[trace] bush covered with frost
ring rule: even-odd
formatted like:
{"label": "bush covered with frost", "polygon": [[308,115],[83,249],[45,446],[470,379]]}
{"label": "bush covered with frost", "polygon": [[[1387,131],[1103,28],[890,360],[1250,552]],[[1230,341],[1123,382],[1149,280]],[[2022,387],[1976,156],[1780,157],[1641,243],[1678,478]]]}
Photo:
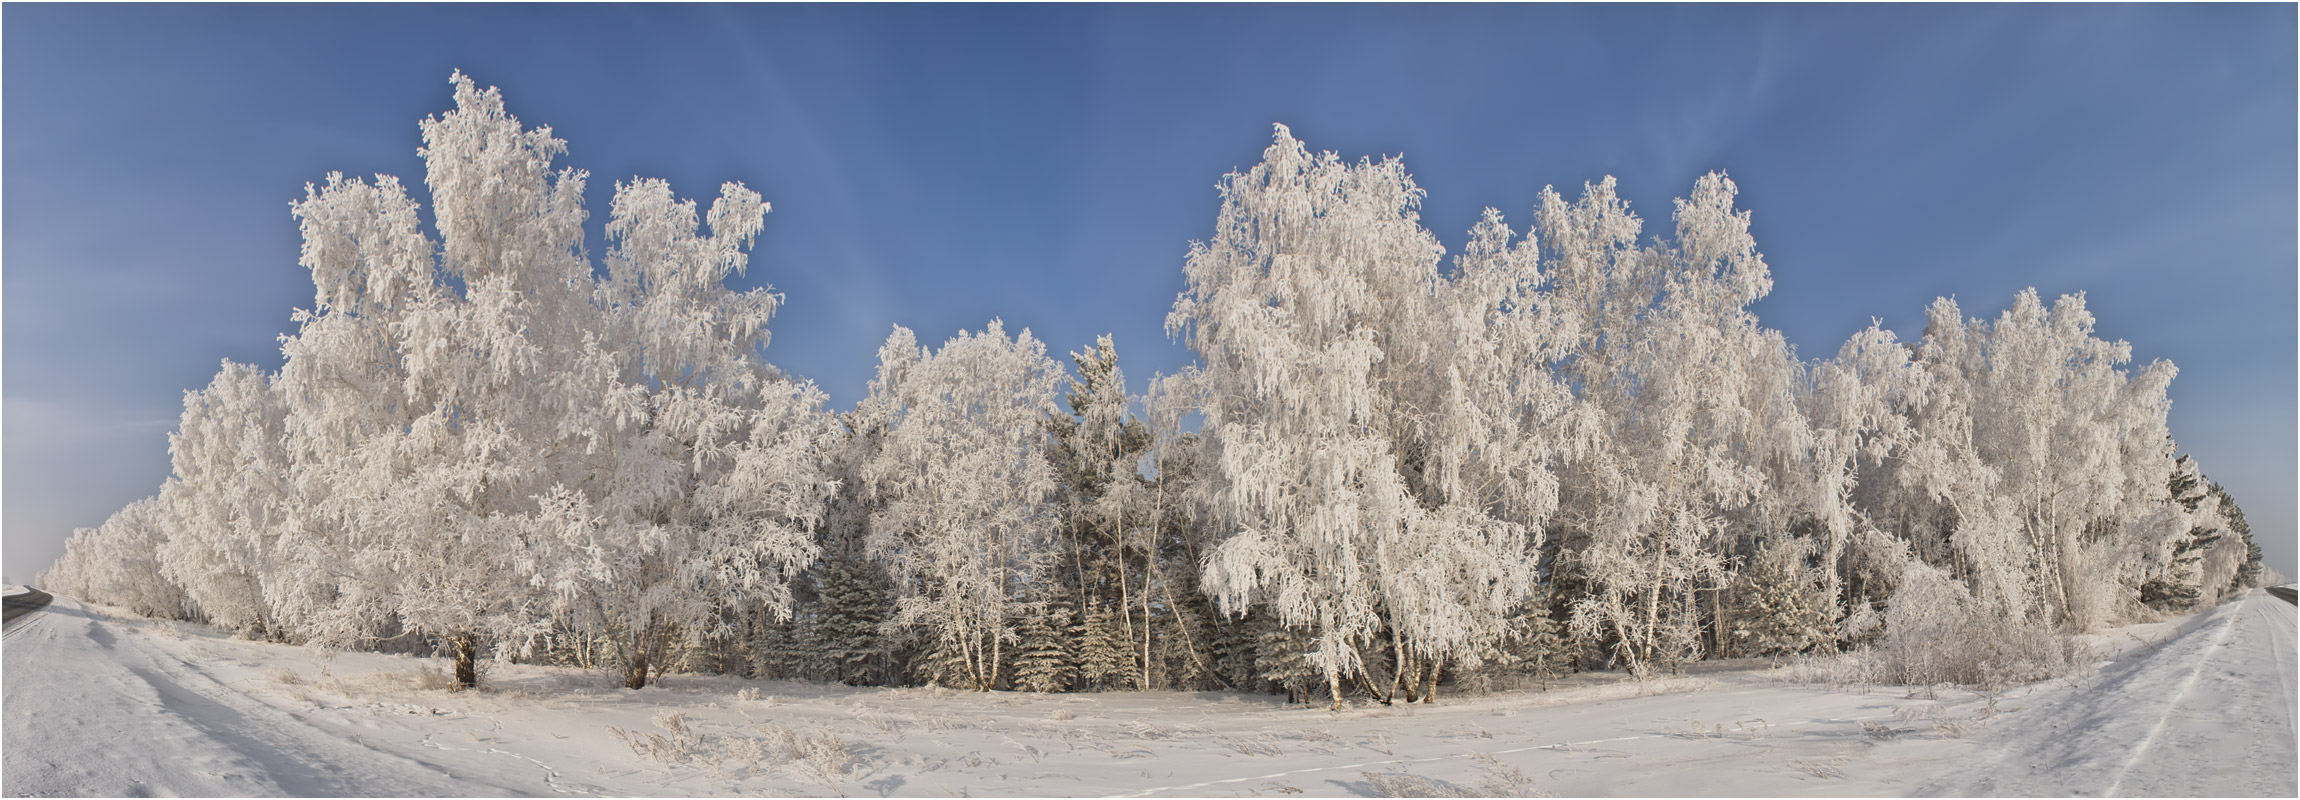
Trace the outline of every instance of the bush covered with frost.
{"label": "bush covered with frost", "polygon": [[2065,674],[2081,662],[2078,645],[2068,636],[2036,618],[2016,618],[1973,596],[1960,581],[1929,565],[1912,561],[1904,570],[1884,616],[1884,635],[1871,655],[1872,675],[1880,681],[1919,685],[1946,683],[1986,686],[2003,686],[2043,680]]}

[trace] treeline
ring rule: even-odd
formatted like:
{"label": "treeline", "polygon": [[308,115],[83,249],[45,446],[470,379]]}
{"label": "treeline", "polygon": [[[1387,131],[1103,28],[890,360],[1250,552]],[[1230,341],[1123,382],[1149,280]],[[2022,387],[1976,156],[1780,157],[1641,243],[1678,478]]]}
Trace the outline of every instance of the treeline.
{"label": "treeline", "polygon": [[1873,325],[1827,360],[1806,362],[1748,309],[1772,287],[1730,179],[1711,173],[1675,206],[1669,238],[1650,237],[1607,178],[1571,201],[1547,190],[1524,231],[1489,209],[1451,261],[1417,216],[1422,193],[1399,163],[1312,153],[1281,126],[1259,166],[1225,177],[1213,236],[1192,246],[1167,326],[1199,359],[1133,397],[1107,336],[1072,354],[1068,371],[1026,330],[1011,335],[998,320],[930,349],[896,326],[865,399],[846,412],[763,358],[779,294],[731,291],[769,205],[732,183],[705,212],[655,179],[617,185],[599,265],[585,247],[584,172],[555,165],[565,143],[506,114],[499,94],[456,74],[455,109],[420,126],[432,204],[427,216],[395,178],[329,178],[294,205],[316,291],[274,374],[233,362],[186,401],[160,493],[75,536],[40,584],[64,594],[289,642],[447,652],[467,686],[490,658],[613,669],[633,689],[667,669],[845,682],[1045,691],[1232,688],[1309,698],[1408,701],[1605,666],[1646,674],[1702,658],[1852,652],[1895,681],[2005,681],[2050,672],[2066,632],[2210,604],[2256,581],[2260,558],[2233,500],[2177,453],[2166,426],[2170,363],[2128,370],[2129,346],[2097,339],[2081,293],[2047,305],[2031,290],[1991,320],[1937,300],[1916,343]]}

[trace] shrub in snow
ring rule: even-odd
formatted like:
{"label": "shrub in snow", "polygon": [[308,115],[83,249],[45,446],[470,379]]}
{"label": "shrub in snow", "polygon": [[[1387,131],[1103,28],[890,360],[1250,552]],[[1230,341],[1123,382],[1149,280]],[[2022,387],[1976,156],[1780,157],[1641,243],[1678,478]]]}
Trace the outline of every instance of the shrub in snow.
{"label": "shrub in snow", "polygon": [[1916,685],[1948,683],[1996,687],[2041,680],[2067,673],[2079,663],[2079,647],[2073,640],[2042,621],[2018,619],[1973,597],[1964,586],[1938,569],[1919,563],[1910,563],[1903,573],[1884,618],[1884,635],[1873,655],[1879,680]]}

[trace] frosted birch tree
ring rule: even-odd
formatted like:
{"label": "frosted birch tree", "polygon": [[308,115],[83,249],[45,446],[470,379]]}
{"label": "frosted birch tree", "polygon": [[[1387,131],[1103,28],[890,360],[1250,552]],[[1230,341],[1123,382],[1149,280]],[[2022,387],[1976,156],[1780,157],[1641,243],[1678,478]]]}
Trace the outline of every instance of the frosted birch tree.
{"label": "frosted birch tree", "polygon": [[421,124],[437,244],[420,232],[418,210],[394,178],[348,182],[335,175],[294,207],[305,233],[304,264],[314,275],[317,308],[297,314],[301,329],[282,344],[288,358],[282,374],[300,503],[291,544],[313,580],[283,602],[320,641],[355,641],[395,621],[403,630],[440,639],[454,652],[459,683],[474,684],[483,647],[530,640],[546,630],[541,555],[550,551],[538,522],[539,501],[552,486],[578,483],[566,454],[585,447],[584,431],[566,429],[573,410],[601,403],[578,363],[590,328],[591,270],[582,252],[583,173],[551,166],[565,146],[545,129],[527,130],[505,112],[500,94],[456,73],[454,110]]}
{"label": "frosted birch tree", "polygon": [[191,616],[190,600],[179,586],[165,578],[159,553],[169,529],[173,527],[172,512],[159,496],[133,501],[95,527],[78,529],[67,539],[65,552],[58,561],[35,579],[35,584],[50,587],[53,593],[124,608],[133,613],[154,617],[181,619]]}
{"label": "frosted birch tree", "polygon": [[2161,553],[2187,526],[2172,513],[2165,477],[2173,471],[2172,441],[2164,425],[2170,408],[2166,393],[2176,369],[2160,360],[2128,376],[2120,367],[2130,360],[2130,345],[2093,338],[2094,321],[2081,293],[2061,297],[2048,311],[2033,289],[2022,292],[1987,330],[1981,369],[1966,376],[1975,395],[1974,442],[1980,458],[1995,468],[2023,535],[2020,545],[2046,609],[2081,630],[2105,623],[2121,610],[2107,590],[2126,585],[2137,593],[2134,571],[2150,554]]}
{"label": "frosted birch tree", "polygon": [[1801,368],[1778,332],[1763,329],[1746,308],[1771,290],[1770,272],[1749,233],[1750,215],[1732,207],[1737,188],[1719,172],[1698,180],[1691,195],[1676,202],[1674,240],[1642,248],[1634,244],[1641,224],[1614,192],[1611,180],[1585,187],[1583,200],[1569,206],[1552,190],[1544,191],[1540,227],[1557,306],[1580,323],[1566,369],[1601,416],[1602,443],[1580,462],[1571,518],[1589,537],[1573,557],[1589,591],[1574,603],[1574,630],[1585,638],[1603,635],[1626,667],[1641,676],[1657,664],[1700,657],[1703,620],[1716,612],[1702,607],[1725,581],[1727,555],[1746,535],[1785,535],[1783,513],[1766,514],[1771,463],[1801,457],[1808,432],[1793,399]]}
{"label": "frosted birch tree", "polygon": [[378,175],[371,183],[330,173],[324,187],[306,186],[306,196],[292,206],[302,238],[300,263],[311,273],[315,291],[313,307],[295,312],[296,332],[280,338],[284,362],[275,383],[286,411],[282,429],[289,467],[289,504],[276,546],[285,565],[272,602],[274,620],[297,637],[322,646],[351,646],[383,631],[393,620],[392,598],[397,588],[378,549],[387,533],[361,524],[362,509],[384,495],[374,462],[384,457],[389,437],[408,428],[429,403],[412,379],[406,333],[415,311],[445,302],[446,290],[437,278],[433,241],[421,232],[418,208],[395,177]]}
{"label": "frosted birch tree", "polygon": [[812,529],[821,521],[831,486],[821,460],[837,433],[818,389],[783,377],[761,359],[779,297],[765,289],[731,292],[723,281],[743,271],[768,207],[755,192],[730,182],[709,211],[709,235],[700,235],[694,202],[676,200],[663,180],[641,180],[618,187],[607,231],[612,244],[598,298],[604,329],[583,344],[578,369],[602,403],[569,409],[569,426],[589,445],[571,458],[584,463],[582,488],[562,486],[551,521],[565,555],[552,564],[554,606],[580,633],[614,637],[626,687],[644,687],[652,663],[658,670],[673,632],[683,633],[691,644],[732,634],[724,613],[758,602],[771,614],[788,617],[790,576],[817,557]]}
{"label": "frosted birch tree", "polygon": [[275,544],[285,520],[289,497],[287,452],[283,443],[285,410],[267,375],[253,366],[226,361],[205,389],[186,393],[178,428],[168,437],[174,480],[166,484],[166,504],[175,511],[175,525],[156,553],[164,575],[178,585],[211,623],[253,636],[276,637],[281,633],[271,621],[272,587],[289,565],[280,562]]}
{"label": "frosted birch tree", "polygon": [[[1801,401],[1813,428],[1810,467],[1801,485],[1822,538],[1817,554],[1823,570],[1820,591],[1839,613],[1867,617],[1868,601],[1888,590],[1909,557],[1907,513],[1927,514],[1937,501],[1915,484],[1899,489],[1894,483],[1915,476],[1905,467],[1920,457],[1913,450],[1919,441],[1909,411],[1925,402],[1926,374],[1912,359],[1913,351],[1875,319],[1870,326],[1846,340],[1834,358],[1815,365]],[[1840,638],[1852,638],[1853,631],[1839,630]]]}
{"label": "frosted birch tree", "polygon": [[[1389,690],[1366,682],[1365,688],[1387,703],[1419,664],[1458,657],[1497,632],[1506,609],[1531,594],[1533,563],[1526,524],[1493,517],[1459,480],[1461,453],[1429,454],[1422,437],[1457,407],[1416,404],[1410,392],[1448,369],[1438,363],[1461,344],[1425,329],[1442,321],[1447,290],[1437,268],[1442,249],[1418,221],[1419,191],[1396,158],[1347,164],[1331,153],[1313,155],[1281,125],[1258,166],[1225,178],[1215,236],[1193,246],[1185,269],[1186,287],[1168,318],[1168,333],[1185,337],[1202,360],[1197,398],[1219,474],[1210,478],[1221,523],[1234,531],[1208,556],[1201,581],[1226,614],[1257,607],[1313,637],[1307,663],[1322,673],[1335,705],[1341,702],[1343,679],[1366,677],[1365,649],[1389,650]],[[1424,498],[1408,475],[1428,466],[1443,473]]]}
{"label": "frosted birch tree", "polygon": [[898,325],[881,351],[880,378],[872,383],[872,402],[888,409],[886,435],[863,473],[881,507],[873,519],[867,549],[872,558],[884,564],[895,582],[896,602],[890,626],[920,631],[931,656],[952,664],[952,673],[937,677],[986,691],[999,685],[1009,644],[1014,643],[1021,588],[1047,580],[1058,516],[1051,504],[1056,479],[1047,458],[1044,420],[1056,410],[1054,397],[1063,373],[1027,329],[1011,339],[995,319],[983,332],[962,333],[931,353],[918,349],[911,333]]}

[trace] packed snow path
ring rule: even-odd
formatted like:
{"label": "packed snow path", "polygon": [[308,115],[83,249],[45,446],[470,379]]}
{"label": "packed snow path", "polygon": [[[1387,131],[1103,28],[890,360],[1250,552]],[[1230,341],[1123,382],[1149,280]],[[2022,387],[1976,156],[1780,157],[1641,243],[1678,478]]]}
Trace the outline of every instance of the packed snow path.
{"label": "packed snow path", "polygon": [[2293,606],[2257,592],[2189,620],[2127,630],[2135,649],[2093,674],[1987,696],[1964,690],[1795,686],[1762,669],[1716,669],[1639,685],[1613,676],[1581,676],[1552,691],[1442,697],[1438,706],[1360,707],[1338,713],[1284,706],[1267,697],[1212,693],[1053,695],[874,689],[680,675],[634,693],[593,672],[517,666],[495,667],[482,692],[442,692],[438,662],[362,652],[328,656],[304,648],[231,640],[201,626],[121,618],[62,598],[6,632],[4,790],[6,795],[812,795],[1353,796],[1388,792],[1589,795],[2179,794],[2293,796]]}

